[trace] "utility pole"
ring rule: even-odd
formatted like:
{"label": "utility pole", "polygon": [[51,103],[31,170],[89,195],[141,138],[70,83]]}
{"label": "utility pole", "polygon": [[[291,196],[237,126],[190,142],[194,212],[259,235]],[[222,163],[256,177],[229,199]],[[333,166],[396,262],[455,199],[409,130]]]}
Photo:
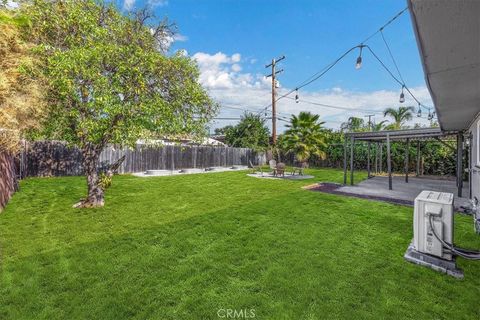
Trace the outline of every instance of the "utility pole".
{"label": "utility pole", "polygon": [[367,115],[364,117],[368,117],[368,125],[369,131],[372,131],[372,126],[371,117],[375,116],[372,114],[371,115]]}
{"label": "utility pole", "polygon": [[271,63],[265,66],[267,68],[271,67],[271,74],[270,74],[265,77],[271,77],[272,79],[272,140],[274,146],[276,143],[277,138],[276,129],[276,74],[283,72],[283,69],[276,71],[276,63],[286,58],[285,57],[284,55],[276,59],[274,58]]}

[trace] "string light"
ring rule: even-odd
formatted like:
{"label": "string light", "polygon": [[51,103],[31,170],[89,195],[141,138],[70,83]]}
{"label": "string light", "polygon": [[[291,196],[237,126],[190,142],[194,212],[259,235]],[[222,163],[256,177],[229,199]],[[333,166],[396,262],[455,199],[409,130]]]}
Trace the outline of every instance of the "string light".
{"label": "string light", "polygon": [[359,55],[357,58],[355,66],[355,69],[359,70],[362,66],[362,50],[364,46],[365,45],[361,45],[359,46],[360,50]]}
{"label": "string light", "polygon": [[295,102],[298,103],[299,103],[299,100],[298,89],[296,89]]}
{"label": "string light", "polygon": [[405,102],[404,87],[406,86],[402,85],[402,89],[399,100],[400,103],[404,103]]}

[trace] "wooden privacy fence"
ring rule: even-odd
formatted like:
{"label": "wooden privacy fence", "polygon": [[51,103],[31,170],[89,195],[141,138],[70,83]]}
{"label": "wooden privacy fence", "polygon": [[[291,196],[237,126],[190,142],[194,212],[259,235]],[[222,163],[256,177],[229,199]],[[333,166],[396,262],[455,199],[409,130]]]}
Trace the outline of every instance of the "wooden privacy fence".
{"label": "wooden privacy fence", "polygon": [[14,157],[8,154],[0,152],[0,213],[18,187],[15,169]]}
{"label": "wooden privacy fence", "polygon": [[[125,155],[125,160],[119,168],[119,173],[125,173],[140,172],[148,170],[178,170],[186,168],[204,168],[218,166],[248,165],[250,161],[255,165],[265,163],[265,154],[246,148],[240,148],[209,146],[180,146],[176,145],[160,146],[145,146],[139,145],[134,148],[115,148],[109,145],[100,155],[100,166],[107,166]],[[76,148],[67,146],[64,142],[54,141],[39,141],[27,143],[23,152],[25,161],[22,166],[23,176],[60,176],[79,175],[83,173],[81,152]]]}

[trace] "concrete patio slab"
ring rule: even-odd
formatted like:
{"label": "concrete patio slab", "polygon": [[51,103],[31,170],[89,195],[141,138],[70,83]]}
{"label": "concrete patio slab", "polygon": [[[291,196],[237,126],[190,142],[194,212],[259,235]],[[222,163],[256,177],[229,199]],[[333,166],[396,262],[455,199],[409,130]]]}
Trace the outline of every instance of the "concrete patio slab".
{"label": "concrete patio slab", "polygon": [[256,172],[257,173],[248,174],[246,175],[257,178],[270,179],[274,179],[293,180],[302,180],[311,179],[315,177],[311,175],[286,175],[281,177],[275,176],[274,175],[270,173],[266,173]]}
{"label": "concrete patio slab", "polygon": [[247,170],[249,166],[235,165],[234,166],[224,167],[195,168],[189,168],[174,170],[148,170],[144,172],[140,172],[132,173],[132,175],[139,177],[156,177],[178,175],[201,174],[220,172],[236,171]]}
{"label": "concrete patio slab", "polygon": [[342,186],[335,190],[335,193],[341,193],[355,195],[362,197],[373,198],[378,198],[378,200],[394,200],[407,204],[413,204],[414,200],[421,191],[426,190],[454,193],[455,208],[469,205],[469,201],[468,197],[469,193],[468,187],[463,189],[461,199],[457,195],[457,191],[456,182],[448,179],[437,179],[417,177],[409,177],[409,182],[406,184],[404,176],[393,176],[393,190],[388,190],[388,177],[380,176],[376,176],[361,182],[353,186],[348,185]]}

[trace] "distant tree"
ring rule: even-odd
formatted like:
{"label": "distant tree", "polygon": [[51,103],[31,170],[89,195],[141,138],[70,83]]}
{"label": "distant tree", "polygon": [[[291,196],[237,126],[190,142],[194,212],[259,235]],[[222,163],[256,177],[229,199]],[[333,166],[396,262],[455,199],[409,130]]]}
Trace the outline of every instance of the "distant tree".
{"label": "distant tree", "polygon": [[294,154],[298,162],[307,162],[311,156],[315,155],[324,160],[327,146],[325,139],[325,133],[323,126],[324,122],[320,121],[320,115],[315,115],[309,112],[300,112],[298,116],[292,115],[290,123],[286,125],[287,129],[284,134],[283,141],[283,146],[286,152]]}
{"label": "distant tree", "polygon": [[393,121],[387,128],[390,129],[396,130],[401,129],[405,127],[407,122],[411,120],[413,116],[414,107],[412,106],[404,107],[406,106],[401,106],[397,109],[393,108],[388,108],[384,110],[384,117],[388,117],[387,116],[391,117]]}
{"label": "distant tree", "polygon": [[235,147],[251,148],[257,150],[265,149],[269,144],[269,139],[270,133],[268,128],[265,123],[265,119],[258,115],[246,112],[241,118],[240,122],[235,126],[231,128],[227,128],[225,131],[225,140],[228,145]]}
{"label": "distant tree", "polygon": [[228,125],[226,126],[221,128],[217,128],[214,130],[214,134],[217,135],[225,135],[228,131],[233,129],[234,127],[232,125]]}
{"label": "distant tree", "polygon": [[180,54],[169,56],[165,54],[166,44],[173,34],[171,27],[165,20],[155,24],[148,11],[142,10],[125,16],[110,2],[87,0],[65,1],[36,0],[26,5],[22,5],[22,9],[31,20],[27,32],[31,40],[38,44],[37,52],[42,62],[43,74],[48,81],[49,89],[49,106],[46,127],[42,132],[46,137],[65,140],[79,147],[83,156],[83,166],[87,180],[87,197],[78,203],[78,207],[104,206],[104,188],[98,172],[99,155],[108,143],[132,145],[140,138],[153,138],[165,135],[206,135],[206,124],[216,111],[216,107],[198,81],[199,73],[197,66],[190,58]]}
{"label": "distant tree", "polygon": [[343,122],[340,127],[341,131],[344,132],[353,132],[364,131],[368,129],[369,128],[365,126],[365,122],[364,119],[356,117],[352,117],[348,118],[347,122]]}

